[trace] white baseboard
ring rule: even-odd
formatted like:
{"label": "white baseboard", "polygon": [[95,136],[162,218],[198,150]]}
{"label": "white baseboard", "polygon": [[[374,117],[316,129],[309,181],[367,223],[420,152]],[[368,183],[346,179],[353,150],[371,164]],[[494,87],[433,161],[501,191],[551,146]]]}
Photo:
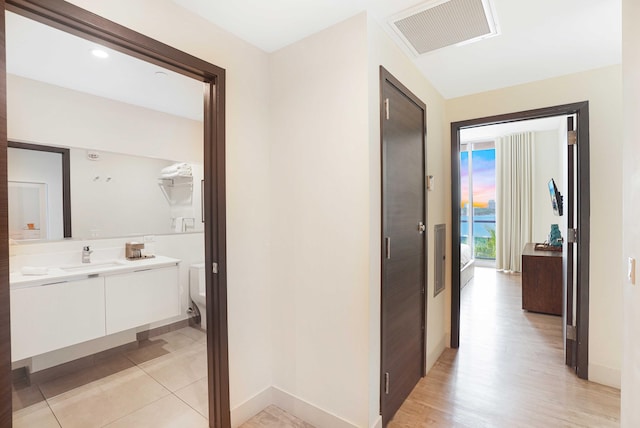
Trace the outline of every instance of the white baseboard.
{"label": "white baseboard", "polygon": [[590,381],[608,386],[619,389],[621,388],[621,370],[599,365],[593,364],[589,364],[588,370],[589,376],[589,381]]}
{"label": "white baseboard", "polygon": [[272,387],[273,399],[273,404],[293,415],[318,428],[357,428],[355,425],[341,418],[315,406],[276,387]]}
{"label": "white baseboard", "polygon": [[[243,403],[231,410],[231,423],[232,427],[238,427],[251,418],[270,405],[275,405],[290,414],[318,428],[357,428],[355,425],[341,418],[315,406],[293,395],[272,386],[265,389]],[[382,428],[381,420],[374,425],[374,428]]]}
{"label": "white baseboard", "polygon": [[231,427],[238,427],[270,405],[273,404],[273,396],[272,387],[267,387],[262,391],[247,400],[243,403],[231,410]]}
{"label": "white baseboard", "polygon": [[444,351],[446,347],[448,335],[444,333],[436,345],[427,355],[427,365],[426,369],[427,373],[429,372],[435,363]]}
{"label": "white baseboard", "polygon": [[383,428],[382,419],[382,418],[380,415],[375,422],[371,425],[371,428]]}

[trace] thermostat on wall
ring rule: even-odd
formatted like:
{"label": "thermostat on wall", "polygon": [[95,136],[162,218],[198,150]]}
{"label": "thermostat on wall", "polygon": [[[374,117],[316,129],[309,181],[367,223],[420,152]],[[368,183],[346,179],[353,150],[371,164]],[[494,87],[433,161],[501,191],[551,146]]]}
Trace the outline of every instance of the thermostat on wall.
{"label": "thermostat on wall", "polygon": [[97,152],[91,151],[87,151],[87,158],[92,161],[96,161],[100,160],[100,154]]}

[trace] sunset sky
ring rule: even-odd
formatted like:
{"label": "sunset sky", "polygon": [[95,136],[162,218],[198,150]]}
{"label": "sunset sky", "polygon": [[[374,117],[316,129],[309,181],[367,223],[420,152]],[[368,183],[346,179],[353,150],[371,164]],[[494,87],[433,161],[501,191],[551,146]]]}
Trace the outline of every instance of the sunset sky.
{"label": "sunset sky", "polygon": [[[495,200],[495,150],[483,150],[473,151],[472,158],[474,196],[473,203],[475,207],[487,207],[489,200]],[[468,178],[468,152],[461,152],[461,182],[462,186],[461,201],[461,208],[467,204],[469,199]]]}

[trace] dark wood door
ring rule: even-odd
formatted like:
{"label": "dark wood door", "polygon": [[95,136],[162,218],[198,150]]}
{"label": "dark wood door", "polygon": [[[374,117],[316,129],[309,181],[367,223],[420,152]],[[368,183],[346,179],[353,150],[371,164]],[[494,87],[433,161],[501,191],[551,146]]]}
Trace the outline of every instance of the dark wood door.
{"label": "dark wood door", "polygon": [[382,276],[381,307],[381,409],[384,425],[390,420],[425,372],[425,316],[426,242],[425,159],[425,106],[390,75],[382,71],[382,126]]}

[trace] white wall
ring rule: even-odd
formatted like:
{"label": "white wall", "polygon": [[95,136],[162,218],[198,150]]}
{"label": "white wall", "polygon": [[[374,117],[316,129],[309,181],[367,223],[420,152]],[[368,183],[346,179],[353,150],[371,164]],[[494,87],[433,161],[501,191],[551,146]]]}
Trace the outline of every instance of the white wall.
{"label": "white wall", "polygon": [[[269,178],[268,111],[269,78],[267,54],[201,18],[184,10],[169,0],[113,0],[105,3],[92,0],[71,0],[77,5],[193,55],[227,70],[226,90],[227,246],[230,388],[232,413],[248,400],[272,384],[271,317],[269,286],[270,254],[269,206],[270,194]],[[170,148],[179,148],[180,144],[173,142]],[[169,160],[176,156],[162,155]]]}
{"label": "white wall", "polygon": [[[428,104],[427,171],[436,176],[440,186],[428,194],[429,254],[433,254],[433,225],[448,222],[447,169],[449,154],[442,146],[444,101],[376,22],[361,14],[274,53],[270,58],[272,83],[272,219],[274,266],[272,283],[274,288],[274,387],[336,416],[352,426],[364,427],[379,424],[380,318],[380,201],[379,68],[382,64]],[[429,257],[428,291],[429,295],[427,344],[429,368],[433,365],[446,344],[444,293],[433,299],[433,262]]]}
{"label": "white wall", "polygon": [[[450,303],[447,299],[447,291],[434,298],[434,225],[445,224],[450,232],[450,158],[449,145],[445,138],[444,99],[424,77],[375,20],[369,17],[368,22],[369,85],[368,89],[369,129],[369,213],[370,217],[369,232],[369,342],[369,427],[379,418],[380,330],[380,245],[381,240],[380,193],[380,81],[379,66],[383,66],[412,92],[427,105],[427,174],[435,177],[435,189],[427,193],[428,212],[427,217],[428,242],[427,257],[427,295],[428,299],[426,340],[427,344],[427,369],[431,368],[447,345],[447,326],[449,322],[446,309]],[[451,257],[447,257],[446,278],[445,286],[448,291],[451,287],[450,266]],[[447,254],[451,254],[451,243],[447,241]]]}
{"label": "white wall", "polygon": [[[640,19],[640,3],[634,0],[622,0],[623,12],[623,105],[624,109],[623,124],[624,139],[623,146],[623,194],[624,194],[622,214],[623,219],[622,262],[615,265],[621,270],[626,271],[626,259],[630,256],[640,261],[640,227],[638,221],[640,217],[640,145],[638,141],[637,120],[640,114],[640,52],[637,47],[637,41],[640,37],[640,28],[637,24]],[[618,281],[612,281],[612,287],[622,287],[624,300],[624,322],[622,327],[624,346],[622,373],[621,412],[621,426],[627,428],[640,426],[640,350],[640,277],[634,285],[619,277]],[[636,274],[640,274],[637,267]]]}
{"label": "white wall", "polygon": [[548,239],[551,224],[558,224],[562,231],[562,219],[553,213],[548,186],[549,179],[553,178],[562,194],[566,195],[564,187],[562,157],[560,157],[562,143],[556,130],[536,132],[533,148],[534,152],[533,191],[534,195],[533,200],[533,241],[540,243]]}
{"label": "white wall", "polygon": [[614,266],[620,266],[623,230],[621,226],[622,187],[623,183],[620,162],[622,158],[622,123],[621,66],[614,66],[449,100],[447,104],[448,121],[457,121],[581,101],[588,100],[590,113],[591,234],[590,267],[590,304],[589,379],[609,385],[619,385],[622,354],[622,294],[620,288],[611,284],[621,284],[623,272]]}
{"label": "white wall", "polygon": [[271,167],[272,198],[271,203],[273,315],[274,339],[274,387],[358,426],[367,426],[368,355],[369,217],[369,147],[367,129],[367,38],[366,16],[361,14],[273,53],[270,57],[272,142]]}

